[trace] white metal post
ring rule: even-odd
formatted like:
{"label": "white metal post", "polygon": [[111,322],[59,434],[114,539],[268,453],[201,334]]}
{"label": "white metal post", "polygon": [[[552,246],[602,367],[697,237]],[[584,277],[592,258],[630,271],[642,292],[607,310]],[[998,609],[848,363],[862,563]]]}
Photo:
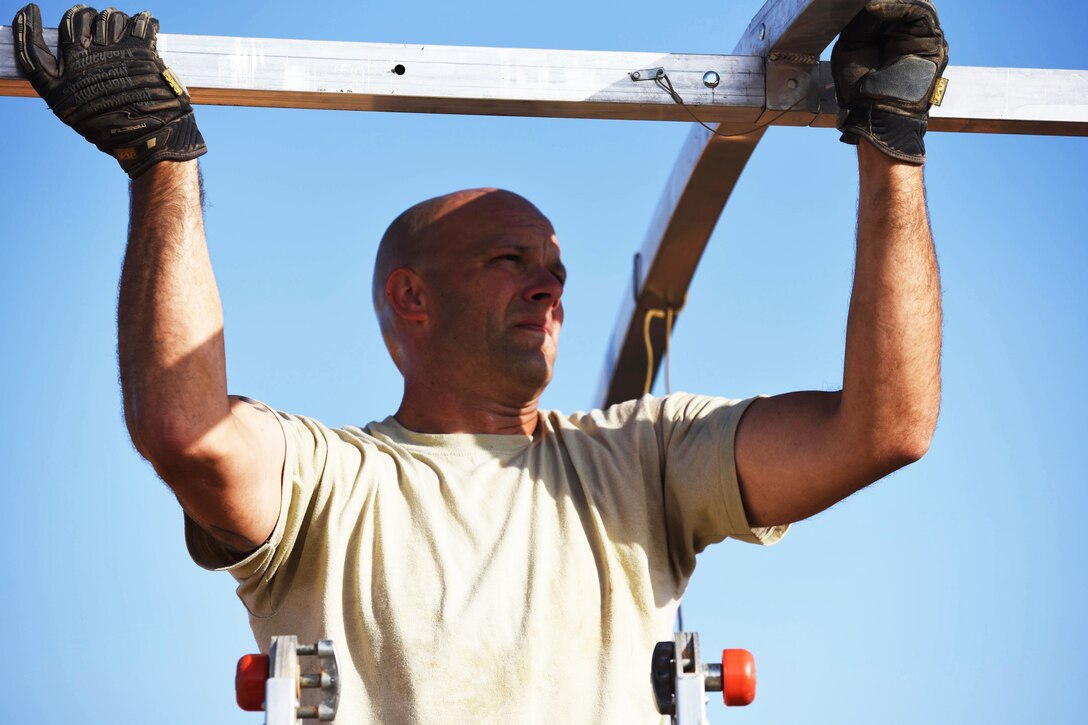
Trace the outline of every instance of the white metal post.
{"label": "white metal post", "polygon": [[298,640],[296,636],[273,636],[271,642],[269,652],[269,675],[265,687],[265,721],[266,725],[299,725],[298,711],[300,703],[300,667],[298,657]]}

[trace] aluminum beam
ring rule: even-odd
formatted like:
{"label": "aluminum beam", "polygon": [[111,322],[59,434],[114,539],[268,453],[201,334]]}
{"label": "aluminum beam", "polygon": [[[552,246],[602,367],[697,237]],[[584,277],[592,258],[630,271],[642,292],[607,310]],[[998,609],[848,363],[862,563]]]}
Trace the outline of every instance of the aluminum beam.
{"label": "aluminum beam", "polygon": [[[789,100],[788,82],[810,74],[825,86],[830,82],[828,64],[790,74],[796,63],[771,63],[775,78],[765,75],[763,60],[753,56],[562,51],[301,41],[201,36],[161,35],[159,44],[169,64],[186,80],[196,103],[219,105],[650,120],[691,120],[690,116],[653,83],[631,81],[631,70],[663,66],[685,102],[704,121],[744,127]],[[950,67],[945,74],[953,81],[945,106],[933,110],[932,130],[1007,133],[1088,135],[1088,71]],[[12,58],[10,29],[0,25],[0,95],[35,97]],[[833,93],[824,86],[822,95],[812,97],[815,110],[801,125],[833,127],[836,109]],[[717,71],[722,82],[712,91],[701,82],[706,70]],[[799,125],[796,117],[774,121],[776,125]],[[55,30],[46,30],[47,41],[55,41]],[[406,69],[399,77],[393,70],[399,65]]]}
{"label": "aluminum beam", "polygon": [[737,44],[734,53],[740,55],[757,55],[774,60],[783,55],[819,55],[869,0],[768,0],[757,13]]}
{"label": "aluminum beam", "polygon": [[[162,34],[157,41],[160,54],[187,84],[194,102],[204,104],[379,111],[690,121],[692,116],[652,81],[634,81],[629,75],[634,71],[662,67],[690,110],[709,122],[753,123],[764,107],[765,84],[763,62],[756,57],[462,47],[289,40]],[[0,26],[0,95],[35,96],[14,61],[10,27]],[[713,89],[702,83],[705,71],[717,72],[722,81]],[[56,30],[45,30],[46,43],[55,47]]]}
{"label": "aluminum beam", "polygon": [[[744,130],[766,116],[776,125],[833,126],[836,109],[833,92],[811,93],[811,107],[784,116],[774,109],[791,104],[809,81],[824,86],[831,82],[827,63],[807,68],[783,61],[766,64],[755,55],[706,55],[538,50],[283,40],[206,36],[160,35],[159,44],[165,58],[189,86],[195,103],[245,106],[649,120],[691,121],[690,115],[652,82],[633,82],[630,71],[662,66],[685,102],[700,119]],[[932,130],[1088,135],[1088,71],[951,67],[946,74],[953,81],[944,108],[934,109]],[[36,97],[14,61],[9,27],[0,26],[0,95]],[[721,82],[712,90],[701,81],[706,70],[718,72]],[[750,30],[737,49],[749,51]],[[45,30],[47,42],[55,43],[55,30]],[[791,91],[790,80],[800,81]]]}
{"label": "aluminum beam", "polygon": [[[950,81],[942,106],[931,109],[929,128],[935,131],[1051,135],[1088,136],[1088,70],[1023,69],[949,66],[943,75]],[[828,103],[828,113],[820,115],[819,125],[834,127],[835,114]],[[829,66],[822,71],[830,76]]]}

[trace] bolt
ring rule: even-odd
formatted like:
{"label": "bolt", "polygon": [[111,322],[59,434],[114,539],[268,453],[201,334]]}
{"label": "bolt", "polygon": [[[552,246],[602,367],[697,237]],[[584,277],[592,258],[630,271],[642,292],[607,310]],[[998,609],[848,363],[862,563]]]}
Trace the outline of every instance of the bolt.
{"label": "bolt", "polygon": [[766,31],[765,24],[761,24],[758,32],[759,40],[764,40],[766,36]]}
{"label": "bolt", "polygon": [[787,85],[790,90],[798,88],[798,82],[795,78],[791,78],[787,80]]}
{"label": "bolt", "polygon": [[631,74],[632,79],[635,80],[639,80],[641,74],[637,71]]}
{"label": "bolt", "polygon": [[705,86],[712,89],[718,86],[720,82],[720,77],[718,73],[712,70],[711,70],[704,73],[702,80]]}

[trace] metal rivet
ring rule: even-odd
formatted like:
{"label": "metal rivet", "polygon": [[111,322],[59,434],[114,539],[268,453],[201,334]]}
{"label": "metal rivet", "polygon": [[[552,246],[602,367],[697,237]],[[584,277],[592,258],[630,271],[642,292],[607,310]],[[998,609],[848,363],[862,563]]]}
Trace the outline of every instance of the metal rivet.
{"label": "metal rivet", "polygon": [[720,75],[716,72],[711,70],[704,73],[702,80],[705,86],[709,88],[714,88],[718,86],[720,82]]}
{"label": "metal rivet", "polygon": [[761,24],[759,28],[758,35],[761,41],[765,39],[766,35],[766,29],[764,24]]}
{"label": "metal rivet", "polygon": [[640,76],[640,72],[636,71],[631,74],[632,79],[635,80],[639,80]]}
{"label": "metal rivet", "polygon": [[792,89],[796,89],[798,86],[798,82],[795,78],[790,78],[787,82],[788,88]]}

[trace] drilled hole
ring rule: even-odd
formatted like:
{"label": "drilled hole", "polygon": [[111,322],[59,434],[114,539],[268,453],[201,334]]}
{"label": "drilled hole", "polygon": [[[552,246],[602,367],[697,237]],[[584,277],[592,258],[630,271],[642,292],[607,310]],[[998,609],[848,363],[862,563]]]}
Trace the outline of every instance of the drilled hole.
{"label": "drilled hole", "polygon": [[394,65],[393,72],[397,75],[404,75],[406,71],[405,65],[400,64]]}

